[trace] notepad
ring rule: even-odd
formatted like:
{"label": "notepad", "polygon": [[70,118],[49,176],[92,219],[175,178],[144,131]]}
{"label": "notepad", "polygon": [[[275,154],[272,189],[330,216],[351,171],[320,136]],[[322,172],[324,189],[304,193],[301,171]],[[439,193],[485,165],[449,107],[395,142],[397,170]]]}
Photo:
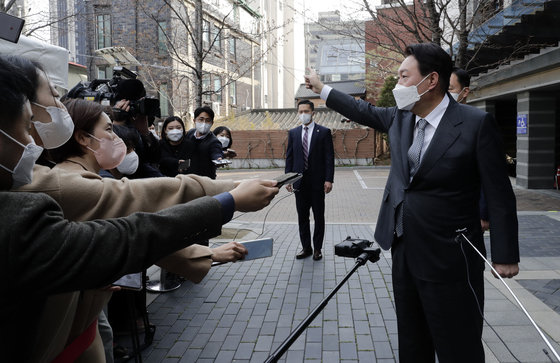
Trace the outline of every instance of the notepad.
{"label": "notepad", "polygon": [[267,238],[265,239],[260,239],[248,241],[240,242],[245,246],[248,251],[248,254],[244,256],[244,260],[251,260],[268,257],[271,257],[273,253],[273,238]]}

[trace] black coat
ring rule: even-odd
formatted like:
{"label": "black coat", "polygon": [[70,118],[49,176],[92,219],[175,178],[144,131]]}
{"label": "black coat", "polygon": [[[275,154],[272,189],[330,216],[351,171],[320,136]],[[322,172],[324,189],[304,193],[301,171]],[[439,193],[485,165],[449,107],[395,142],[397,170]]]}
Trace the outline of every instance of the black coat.
{"label": "black coat", "polygon": [[194,150],[194,144],[185,136],[180,144],[173,146],[167,140],[163,138],[159,141],[160,147],[160,155],[159,166],[160,170],[165,176],[174,177],[179,174],[178,167],[179,160],[187,160],[192,158]]}
{"label": "black coat", "polygon": [[196,139],[195,135],[196,133],[196,129],[190,129],[185,137],[193,144],[193,151],[190,168],[189,168],[187,173],[210,177],[212,179],[216,179],[216,166],[212,161],[223,157],[222,147],[221,143],[213,133],[208,133],[207,136],[201,139]]}

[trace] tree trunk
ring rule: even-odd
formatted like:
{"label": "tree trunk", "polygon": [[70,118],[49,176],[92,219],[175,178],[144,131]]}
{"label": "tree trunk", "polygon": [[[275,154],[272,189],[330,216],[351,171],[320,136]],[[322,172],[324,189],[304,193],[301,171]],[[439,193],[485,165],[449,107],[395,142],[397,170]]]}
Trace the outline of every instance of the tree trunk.
{"label": "tree trunk", "polygon": [[442,32],[439,24],[441,17],[441,13],[438,12],[436,5],[434,0],[427,0],[426,5],[428,9],[431,34],[431,38],[432,42],[441,46]]}
{"label": "tree trunk", "polygon": [[459,49],[458,47],[455,63],[456,66],[460,68],[464,68],[466,64],[465,54],[466,54],[468,43],[468,34],[469,32],[467,28],[467,0],[459,0],[459,27],[458,31]]}
{"label": "tree trunk", "polygon": [[196,43],[194,48],[195,68],[195,78],[196,96],[195,100],[197,108],[202,106],[202,95],[203,89],[202,85],[203,73],[203,56],[204,52],[203,43],[203,15],[202,0],[195,0],[195,39]]}

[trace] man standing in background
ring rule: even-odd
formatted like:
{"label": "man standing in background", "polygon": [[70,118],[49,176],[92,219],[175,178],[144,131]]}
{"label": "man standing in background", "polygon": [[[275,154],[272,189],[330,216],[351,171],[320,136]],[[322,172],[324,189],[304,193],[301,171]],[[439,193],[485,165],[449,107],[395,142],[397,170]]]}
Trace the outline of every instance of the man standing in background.
{"label": "man standing in background", "polygon": [[221,142],[217,138],[210,130],[213,124],[214,117],[214,113],[212,109],[208,107],[198,107],[194,113],[194,120],[195,128],[188,131],[186,138],[193,143],[194,147],[193,155],[191,159],[191,164],[187,172],[189,174],[194,174],[202,176],[206,176],[212,179],[216,179],[216,165],[212,162],[216,160],[221,160],[223,155]]}
{"label": "man standing in background", "polygon": [[[288,191],[295,191],[300,240],[302,245],[302,251],[296,255],[296,259],[302,259],[313,255],[314,260],[322,260],[322,249],[325,227],[324,211],[325,207],[325,195],[331,191],[334,178],[334,154],[331,130],[313,122],[314,110],[314,104],[308,100],[303,100],[298,103],[298,118],[302,125],[290,130],[289,132],[285,171],[286,173],[295,172],[303,174],[303,178],[292,185],[287,186]],[[315,223],[313,237],[313,249],[311,245],[310,218],[310,209],[312,209]]]}

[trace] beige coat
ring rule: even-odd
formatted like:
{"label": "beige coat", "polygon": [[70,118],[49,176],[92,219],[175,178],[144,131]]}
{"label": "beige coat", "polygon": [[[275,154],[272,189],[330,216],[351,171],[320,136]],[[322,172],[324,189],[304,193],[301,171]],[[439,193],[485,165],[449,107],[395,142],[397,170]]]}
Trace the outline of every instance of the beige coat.
{"label": "beige coat", "polygon": [[[18,189],[23,192],[41,192],[47,194],[56,200],[61,207],[67,220],[80,221],[124,217],[136,212],[155,212],[177,204],[184,203],[205,195],[211,196],[234,189],[234,181],[217,181],[194,175],[179,175],[174,178],[155,178],[130,180],[126,178],[120,179],[102,178],[97,174],[89,171],[80,158],[74,157],[52,168],[36,165],[33,171],[33,182]],[[82,332],[96,318],[102,307],[110,297],[110,293],[97,290],[90,290],[83,293],[78,306],[74,307],[75,295],[65,294],[67,303],[59,296],[55,297],[59,308],[49,310],[50,319],[42,319],[40,329],[42,338],[54,341],[44,345],[50,350],[37,349],[34,361],[51,361],[61,351],[60,347],[71,341]],[[170,271],[181,275],[196,283],[201,281],[211,267],[211,250],[206,246],[194,245],[159,260],[158,265]],[[99,350],[103,348],[97,336],[96,340],[79,361],[98,362]],[[75,311],[72,328],[66,342],[61,339],[68,330],[68,309],[60,308],[66,305]],[[43,339],[39,339],[40,344],[45,343]]]}

